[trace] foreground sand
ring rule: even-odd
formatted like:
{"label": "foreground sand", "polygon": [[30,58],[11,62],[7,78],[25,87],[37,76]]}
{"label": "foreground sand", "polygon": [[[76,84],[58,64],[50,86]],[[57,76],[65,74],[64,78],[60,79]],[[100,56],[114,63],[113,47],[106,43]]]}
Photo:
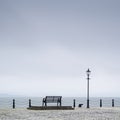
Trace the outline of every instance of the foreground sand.
{"label": "foreground sand", "polygon": [[89,108],[91,109],[83,108],[77,108],[74,110],[40,110],[34,111],[36,110],[19,109],[0,109],[0,120],[120,120],[120,108]]}

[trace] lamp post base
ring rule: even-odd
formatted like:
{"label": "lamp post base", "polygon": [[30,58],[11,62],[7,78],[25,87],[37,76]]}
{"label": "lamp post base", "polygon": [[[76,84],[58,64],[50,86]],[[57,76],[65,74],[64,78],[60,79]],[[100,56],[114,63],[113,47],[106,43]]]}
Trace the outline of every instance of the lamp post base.
{"label": "lamp post base", "polygon": [[87,100],[87,108],[89,108],[89,100]]}

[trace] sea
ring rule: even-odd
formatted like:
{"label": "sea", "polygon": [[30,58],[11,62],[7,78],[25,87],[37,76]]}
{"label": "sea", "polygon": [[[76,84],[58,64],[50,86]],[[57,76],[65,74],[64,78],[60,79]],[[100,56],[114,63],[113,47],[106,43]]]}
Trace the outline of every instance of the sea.
{"label": "sea", "polygon": [[[42,99],[44,98],[40,97],[13,97],[15,98],[11,97],[0,97],[0,109],[7,108],[12,108],[13,106],[13,99],[15,99],[15,108],[27,108],[29,105],[29,99],[31,99],[31,102],[32,106],[42,106]],[[102,98],[96,97],[91,97],[90,100],[90,107],[100,107],[100,99],[102,99],[102,107],[112,107],[112,101],[114,98],[114,106],[116,107],[120,107],[120,98],[114,97],[116,98],[106,97],[100,97]],[[79,104],[83,104],[82,108],[83,107],[86,107],[87,101],[85,97],[62,97],[62,106],[73,106],[73,102],[75,99],[75,105],[77,108]],[[48,106],[54,106],[57,104],[55,103],[48,103]]]}

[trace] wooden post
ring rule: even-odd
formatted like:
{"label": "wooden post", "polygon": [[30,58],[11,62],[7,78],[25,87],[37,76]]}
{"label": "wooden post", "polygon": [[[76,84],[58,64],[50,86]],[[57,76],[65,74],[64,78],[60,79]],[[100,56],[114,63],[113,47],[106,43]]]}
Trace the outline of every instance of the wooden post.
{"label": "wooden post", "polygon": [[102,107],[102,99],[100,99],[100,107]]}
{"label": "wooden post", "polygon": [[74,109],[76,105],[75,101],[76,102],[74,98],[73,103],[73,105]]}
{"label": "wooden post", "polygon": [[15,99],[13,99],[13,109],[15,109]]}
{"label": "wooden post", "polygon": [[29,107],[31,107],[31,99],[29,99]]}
{"label": "wooden post", "polygon": [[112,107],[114,107],[114,99],[112,99]]}

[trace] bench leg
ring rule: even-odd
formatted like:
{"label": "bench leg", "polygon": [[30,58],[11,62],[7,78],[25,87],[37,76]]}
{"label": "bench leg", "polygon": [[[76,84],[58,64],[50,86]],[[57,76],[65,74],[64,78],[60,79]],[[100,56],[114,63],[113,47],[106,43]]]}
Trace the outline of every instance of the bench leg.
{"label": "bench leg", "polygon": [[61,103],[60,101],[60,105],[61,107]]}
{"label": "bench leg", "polygon": [[47,106],[47,103],[45,101],[45,106]]}

